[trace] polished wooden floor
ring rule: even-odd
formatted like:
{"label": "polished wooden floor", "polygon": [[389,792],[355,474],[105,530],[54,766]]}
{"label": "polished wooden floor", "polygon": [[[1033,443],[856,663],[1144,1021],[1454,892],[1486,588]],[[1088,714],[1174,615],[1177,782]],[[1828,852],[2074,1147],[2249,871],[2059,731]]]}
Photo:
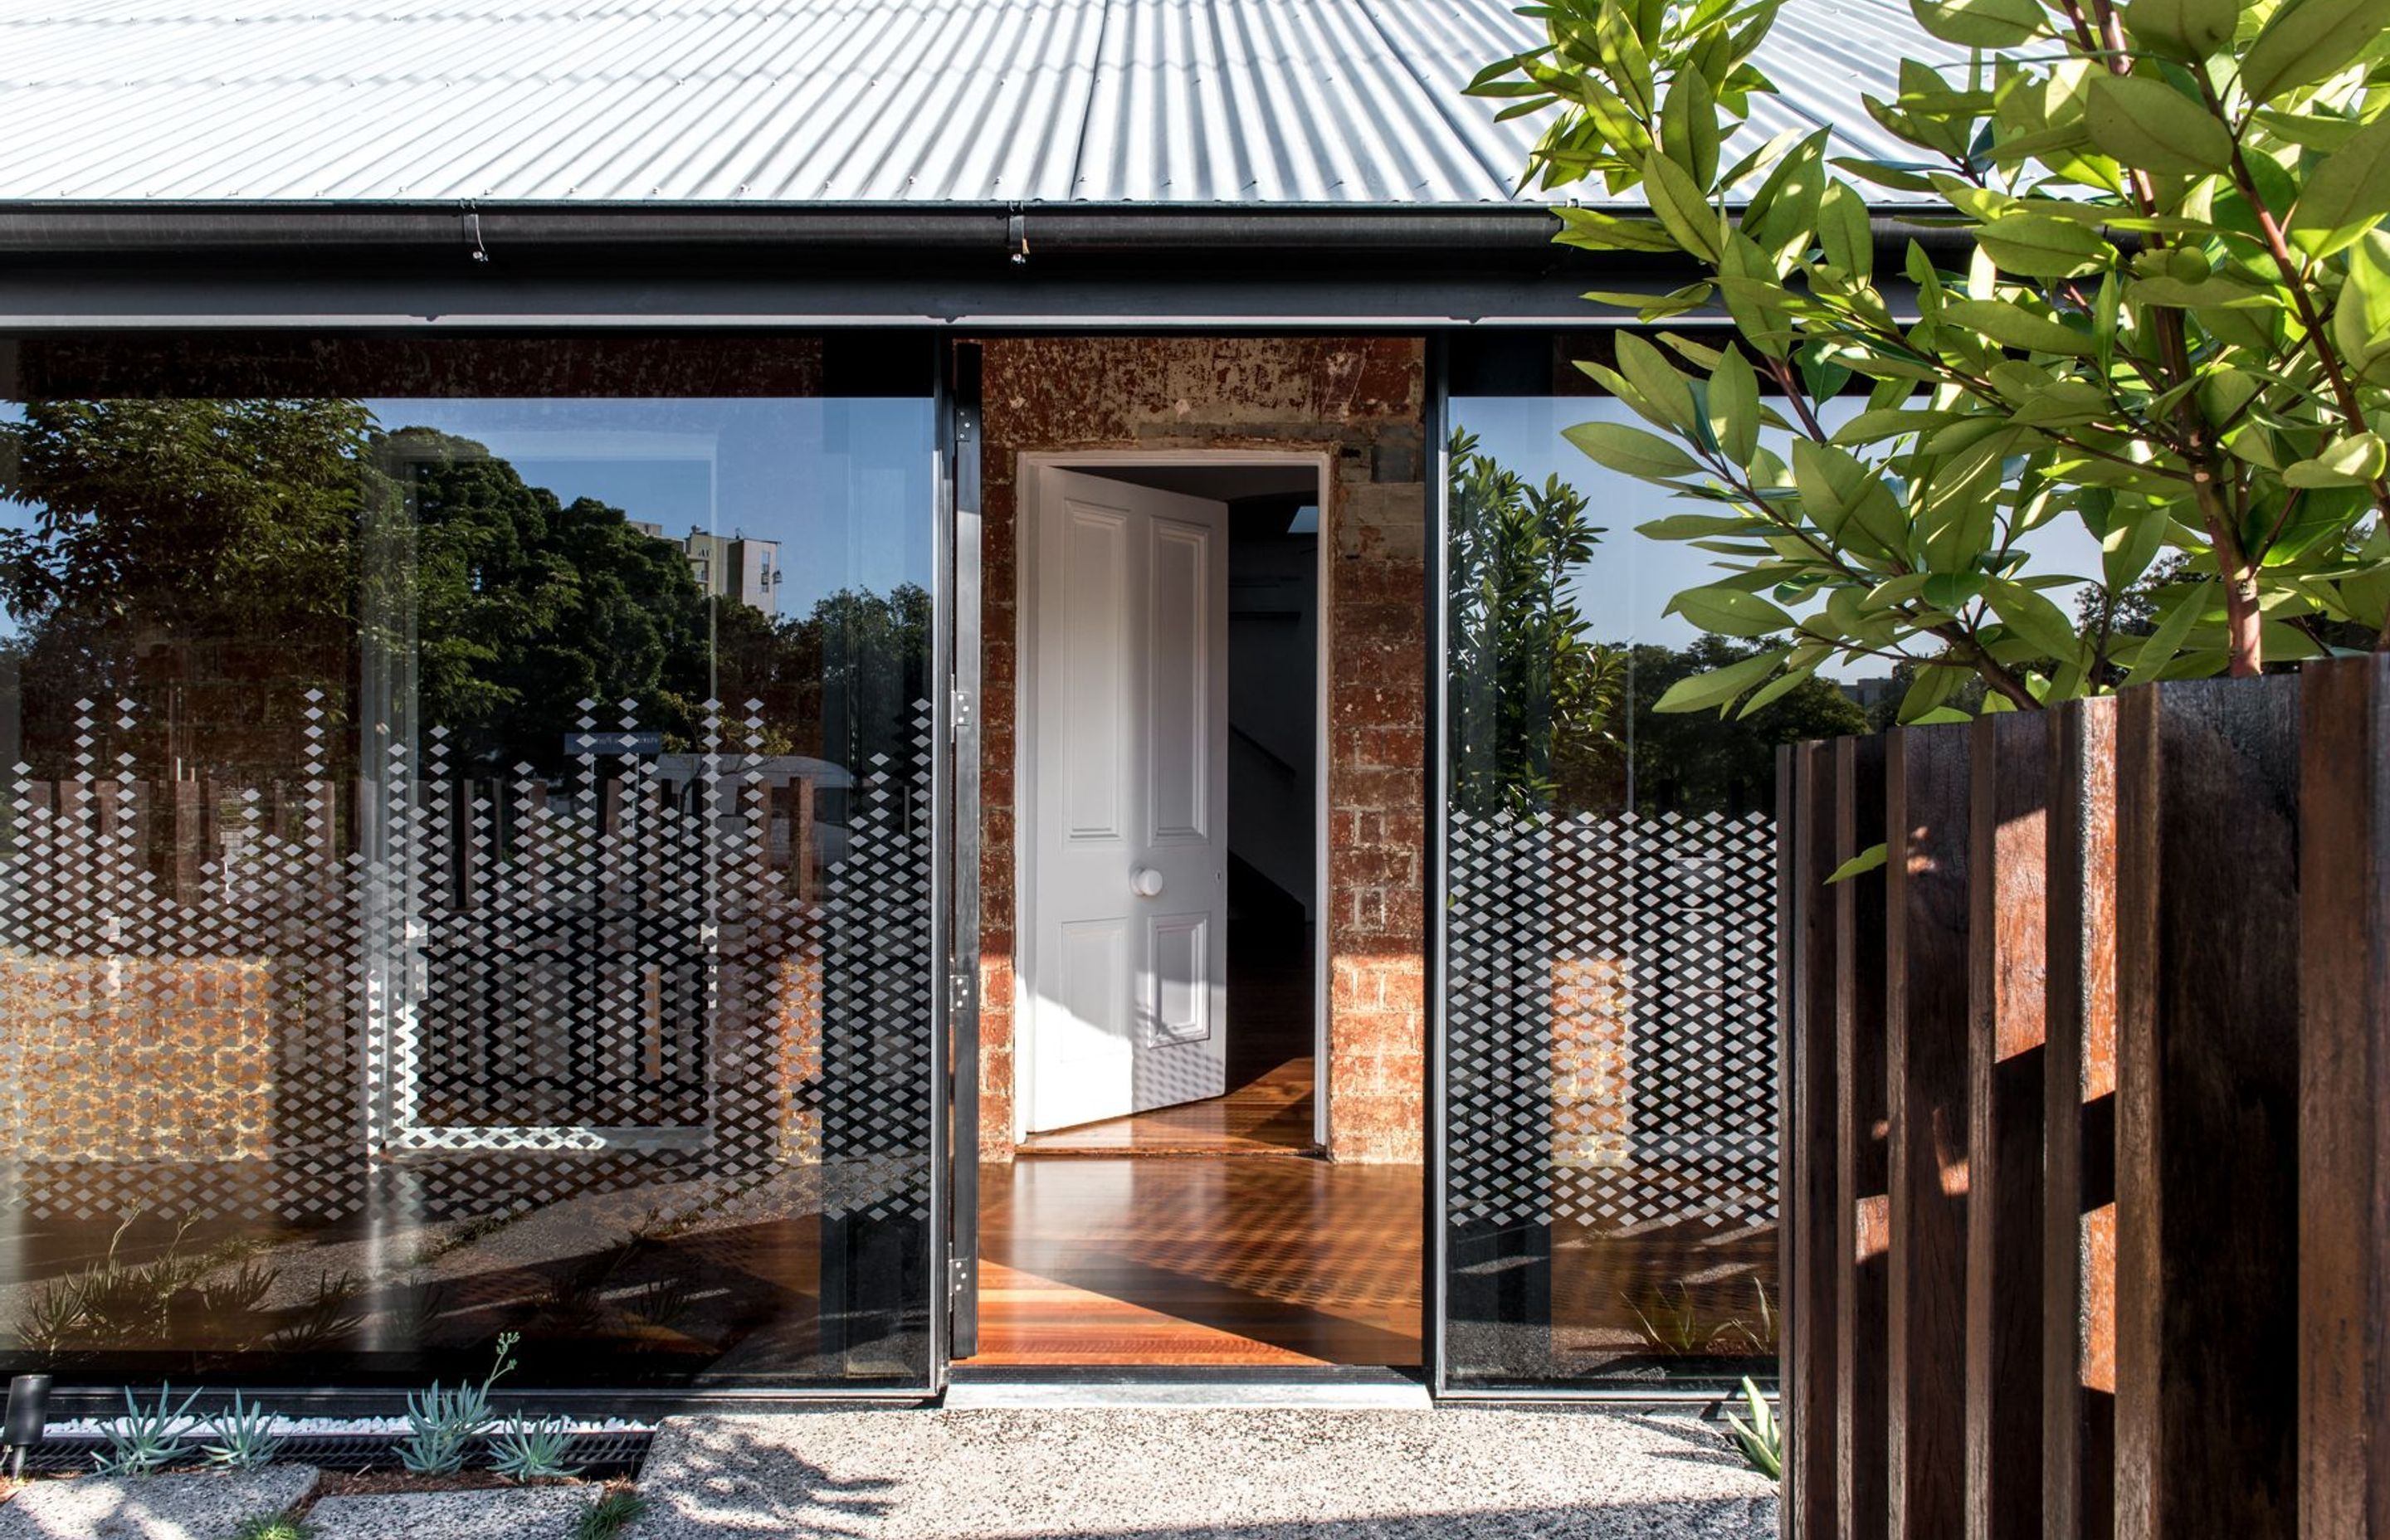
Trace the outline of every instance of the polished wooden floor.
{"label": "polished wooden floor", "polygon": [[1229,1025],[1226,1046],[1227,1095],[1202,1101],[1029,1136],[1017,1146],[1021,1153],[1037,1155],[1280,1155],[1316,1150],[1312,958],[1299,911],[1275,918],[1231,919],[1227,947]]}
{"label": "polished wooden floor", "polygon": [[1300,913],[1229,925],[1227,1094],[1209,1100],[1032,1136],[1015,1161],[983,1171],[980,1366],[1204,1366],[1413,1365],[1418,1363],[1422,1192],[1420,1168],[1335,1166],[1314,1154],[1313,972]]}
{"label": "polished wooden floor", "polygon": [[980,1366],[1201,1366],[1415,1365],[1420,1361],[1420,1168],[1338,1165],[1316,1159],[1227,1160],[1211,1157],[1028,1158],[983,1172]]}
{"label": "polished wooden floor", "polygon": [[1033,1156],[1141,1155],[1284,1156],[1316,1149],[1314,1059],[1306,1054],[1272,1066],[1222,1097],[1029,1136],[1018,1146],[1021,1154]]}

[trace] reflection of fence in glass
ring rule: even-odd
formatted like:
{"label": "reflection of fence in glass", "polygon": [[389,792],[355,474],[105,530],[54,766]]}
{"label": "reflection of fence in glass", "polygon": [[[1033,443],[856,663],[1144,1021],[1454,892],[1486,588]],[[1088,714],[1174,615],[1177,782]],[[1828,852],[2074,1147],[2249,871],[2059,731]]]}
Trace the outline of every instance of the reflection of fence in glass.
{"label": "reflection of fence in glass", "polygon": [[[495,1151],[618,1151],[721,1178],[825,1159],[862,1167],[918,1148],[915,1075],[927,1047],[927,839],[911,809],[927,786],[897,787],[881,759],[853,787],[836,860],[820,860],[813,782],[850,779],[834,766],[750,752],[761,724],[712,717],[698,753],[664,757],[608,752],[635,724],[597,724],[566,776],[494,781],[449,775],[437,730],[420,778],[394,747],[379,778],[343,784],[327,765],[329,712],[311,694],[300,774],[259,785],[111,777],[103,740],[140,725],[133,706],[82,705],[72,777],[13,782],[6,813],[12,840],[0,873],[0,1159],[24,1163],[0,1203],[50,1214],[165,1213],[206,1218],[336,1219],[363,1211],[372,1159],[413,1151],[453,1158],[432,1185],[455,1204],[515,1206],[628,1178],[615,1159],[546,1172],[534,1191]],[[846,1202],[880,1204],[901,1176],[845,1172]],[[857,1105],[828,1108],[831,1073]]]}
{"label": "reflection of fence in glass", "polygon": [[1568,1222],[1592,1228],[1688,1223],[1716,1228],[1773,1220],[1776,1200],[1773,822],[1764,817],[1649,815],[1455,817],[1451,833],[1449,1029],[1453,1059],[1454,1215],[1459,1220]]}
{"label": "reflection of fence in glass", "polygon": [[1503,1309],[1469,1340],[1467,1371],[1497,1377],[1585,1373],[1622,1361],[1717,1359],[1772,1353],[1777,1137],[1775,1042],[1775,854],[1772,819],[1754,815],[1454,815],[1450,828],[1447,1010],[1450,1221],[1464,1234],[1541,1238],[1496,1266],[1549,1266],[1548,1301],[1524,1314],[1472,1293],[1469,1310]]}

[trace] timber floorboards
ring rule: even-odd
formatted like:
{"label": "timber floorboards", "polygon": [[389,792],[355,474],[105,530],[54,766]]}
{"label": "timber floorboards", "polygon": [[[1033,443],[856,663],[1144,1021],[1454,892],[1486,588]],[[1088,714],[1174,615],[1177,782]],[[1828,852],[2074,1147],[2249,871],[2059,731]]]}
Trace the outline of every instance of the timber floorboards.
{"label": "timber floorboards", "polygon": [[1138,1155],[1282,1156],[1314,1149],[1314,1059],[1307,1056],[1288,1059],[1217,1097],[1028,1136],[1018,1145],[1021,1154],[1039,1157],[1135,1154]]}
{"label": "timber floorboards", "polygon": [[1145,1156],[1023,1159],[983,1170],[981,1353],[968,1362],[987,1366],[1411,1366],[1420,1363],[1421,1174],[1420,1167],[1338,1165],[1316,1159],[1239,1160]]}

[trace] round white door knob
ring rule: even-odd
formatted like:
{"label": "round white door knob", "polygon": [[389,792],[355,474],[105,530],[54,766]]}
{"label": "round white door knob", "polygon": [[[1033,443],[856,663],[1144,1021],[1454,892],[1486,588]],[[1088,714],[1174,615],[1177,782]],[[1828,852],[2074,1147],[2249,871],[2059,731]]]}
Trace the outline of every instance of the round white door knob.
{"label": "round white door knob", "polygon": [[1133,870],[1131,880],[1132,889],[1138,895],[1150,898],[1158,896],[1163,892],[1164,885],[1163,876],[1158,869],[1147,866],[1139,866]]}

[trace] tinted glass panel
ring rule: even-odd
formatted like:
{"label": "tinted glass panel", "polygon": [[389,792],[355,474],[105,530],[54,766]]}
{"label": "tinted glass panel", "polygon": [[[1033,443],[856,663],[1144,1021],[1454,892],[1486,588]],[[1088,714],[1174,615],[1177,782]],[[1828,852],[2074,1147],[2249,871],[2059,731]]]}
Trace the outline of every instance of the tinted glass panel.
{"label": "tinted glass panel", "polygon": [[1705,638],[1665,609],[1671,595],[1702,580],[1703,553],[1638,536],[1633,526],[1680,509],[1639,484],[1604,471],[1562,441],[1570,424],[1627,416],[1615,401],[1558,397],[1548,391],[1455,396],[1448,492],[1445,1011],[1447,1097],[1446,1378],[1456,1385],[1484,1387],[1553,1381],[1723,1380],[1772,1369],[1776,1342],[1776,1112],[1774,757],[1777,743],[1864,729],[1864,714],[1843,684],[1822,681],[1742,720],[1656,713],[1652,706],[1672,681],[1739,656],[1742,645]]}
{"label": "tinted glass panel", "polygon": [[482,1370],[500,1332],[521,1334],[513,1384],[922,1384],[928,1374],[932,869],[929,831],[932,478],[927,346],[909,382],[879,359],[861,384],[818,342],[494,341],[26,344],[5,424],[0,808],[0,1339],[6,1366],[70,1378],[356,1382]]}

